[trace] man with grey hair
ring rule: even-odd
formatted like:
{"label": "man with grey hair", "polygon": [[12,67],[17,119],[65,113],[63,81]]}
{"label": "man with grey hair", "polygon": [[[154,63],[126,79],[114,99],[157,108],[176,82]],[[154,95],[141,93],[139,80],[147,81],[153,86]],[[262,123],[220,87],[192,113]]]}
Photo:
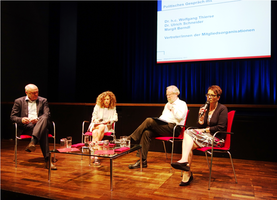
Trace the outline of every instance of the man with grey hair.
{"label": "man with grey hair", "polygon": [[[187,112],[188,110],[186,102],[179,99],[178,96],[180,94],[179,90],[176,86],[172,85],[167,87],[166,94],[168,102],[165,106],[161,116],[157,119],[158,118],[146,118],[142,124],[130,135],[131,140],[135,142],[139,141],[142,146],[142,167],[147,168],[147,156],[151,141],[151,137],[166,136],[173,136],[173,130],[175,125],[184,125],[186,118]],[[134,164],[129,166],[130,169],[140,168],[140,159]],[[182,127],[178,126],[175,130],[175,137],[179,136]]]}
{"label": "man with grey hair", "polygon": [[[10,118],[13,122],[18,124],[18,133],[23,134],[32,135],[31,141],[25,150],[28,152],[33,152],[36,148],[35,144],[39,143],[45,160],[45,167],[48,168],[50,160],[49,159],[49,153],[48,134],[53,128],[50,119],[50,113],[47,99],[42,97],[38,96],[39,91],[37,86],[33,84],[29,84],[25,86],[25,90],[26,96],[21,97],[15,100],[12,109],[11,113]],[[51,162],[51,169],[55,170],[57,169]]]}

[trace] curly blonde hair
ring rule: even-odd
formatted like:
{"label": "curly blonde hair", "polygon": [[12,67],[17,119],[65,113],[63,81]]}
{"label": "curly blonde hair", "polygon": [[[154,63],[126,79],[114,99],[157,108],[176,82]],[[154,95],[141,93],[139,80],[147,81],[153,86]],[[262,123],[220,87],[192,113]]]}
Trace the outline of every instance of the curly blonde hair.
{"label": "curly blonde hair", "polygon": [[96,100],[96,104],[100,107],[103,108],[104,106],[104,100],[106,96],[109,96],[110,98],[110,103],[109,108],[112,109],[116,106],[116,98],[114,94],[110,91],[105,91],[107,92],[104,92],[99,95],[98,96]]}

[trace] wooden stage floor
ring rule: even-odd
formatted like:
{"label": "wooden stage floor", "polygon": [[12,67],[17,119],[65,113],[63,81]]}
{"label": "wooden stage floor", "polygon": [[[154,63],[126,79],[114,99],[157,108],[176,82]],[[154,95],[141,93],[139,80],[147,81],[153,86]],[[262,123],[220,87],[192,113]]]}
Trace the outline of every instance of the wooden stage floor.
{"label": "wooden stage floor", "polygon": [[[10,140],[1,140],[1,191],[2,199],[78,199],[119,199],[144,200],[153,199],[157,200],[186,199],[277,199],[277,163],[237,159],[233,159],[237,176],[238,183],[236,185],[229,158],[215,158],[213,167],[211,189],[208,191],[208,169],[206,160],[204,156],[194,156],[194,162],[192,168],[194,179],[190,185],[185,187],[180,187],[179,183],[181,179],[179,170],[174,170],[170,174],[170,159],[166,160],[164,153],[158,152],[149,152],[148,164],[148,168],[144,168],[142,173],[137,169],[132,170],[128,169],[128,165],[134,163],[137,159],[134,152],[114,160],[114,190],[110,191],[109,159],[101,159],[101,167],[89,166],[87,156],[82,161],[80,156],[71,156],[56,154],[57,161],[56,165],[58,169],[57,171],[52,171],[50,184],[48,181],[48,170],[44,168],[44,164],[39,145],[34,153],[27,153],[24,150],[28,143],[27,141],[20,141],[18,151],[18,166],[16,169],[13,161],[14,151],[14,141]],[[180,158],[180,154],[174,154],[174,161]]]}

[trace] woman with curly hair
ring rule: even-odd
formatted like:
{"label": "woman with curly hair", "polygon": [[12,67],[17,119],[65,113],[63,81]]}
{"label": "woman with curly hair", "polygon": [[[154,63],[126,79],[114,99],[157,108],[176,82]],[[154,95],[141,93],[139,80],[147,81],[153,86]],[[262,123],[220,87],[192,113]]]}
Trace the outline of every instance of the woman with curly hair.
{"label": "woman with curly hair", "polygon": [[93,111],[92,116],[91,122],[89,128],[88,128],[91,133],[92,131],[93,141],[100,141],[103,139],[105,131],[106,132],[111,132],[115,131],[112,128],[112,124],[118,120],[118,118],[116,110],[116,98],[114,94],[110,91],[107,91],[102,93],[97,97],[96,104]]}
{"label": "woman with curly hair", "polygon": [[[92,132],[93,140],[94,141],[100,141],[103,139],[105,131],[106,132],[111,132],[115,131],[112,128],[112,124],[118,120],[118,118],[116,110],[116,98],[114,94],[110,91],[107,91],[102,93],[98,96],[96,100],[96,104],[93,111],[90,125],[88,129],[88,131]],[[100,165],[100,160],[99,162],[98,157],[95,157],[94,163],[95,167]]]}

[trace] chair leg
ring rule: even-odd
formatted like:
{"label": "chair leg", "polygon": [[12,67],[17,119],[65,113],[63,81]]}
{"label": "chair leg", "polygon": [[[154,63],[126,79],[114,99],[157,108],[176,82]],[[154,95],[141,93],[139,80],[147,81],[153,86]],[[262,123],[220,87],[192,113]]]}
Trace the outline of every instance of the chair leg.
{"label": "chair leg", "polygon": [[[174,148],[174,140],[172,143],[171,157],[171,163],[172,165],[173,160]],[[172,167],[170,164],[170,172],[172,172]]]}
{"label": "chair leg", "polygon": [[172,143],[171,157],[171,163],[172,165],[174,151],[174,139]]}
{"label": "chair leg", "polygon": [[236,175],[233,163],[231,154],[228,150],[227,152],[229,155],[232,167],[235,179],[236,184],[237,182]]}
{"label": "chair leg", "polygon": [[[54,138],[54,150],[56,150],[56,136],[54,136],[53,140]],[[56,154],[54,152],[53,163],[56,163],[57,159],[56,161]]]}
{"label": "chair leg", "polygon": [[165,143],[166,142],[162,141],[163,142],[164,152],[165,150],[166,160],[167,158],[167,153]]}
{"label": "chair leg", "polygon": [[207,156],[207,151],[205,151],[205,155],[206,157],[207,163],[209,170],[209,179],[208,190],[210,190],[210,186],[211,176],[211,171],[212,169],[211,170],[212,166],[212,160],[213,156],[212,155],[214,154],[211,154],[211,164],[209,163],[208,154]]}
{"label": "chair leg", "polygon": [[208,168],[210,169],[209,159],[208,158],[207,151],[205,151],[205,154],[207,162]]}
{"label": "chair leg", "polygon": [[212,147],[211,156],[211,160],[209,168],[210,172],[209,175],[209,179],[208,190],[210,190],[211,177],[212,169],[213,153],[213,149]]}
{"label": "chair leg", "polygon": [[17,169],[17,145],[18,141],[17,134],[17,123],[13,124],[15,125],[15,153],[14,154],[15,166]]}
{"label": "chair leg", "polygon": [[[54,150],[56,150],[56,127],[54,122],[52,122],[54,131],[54,139],[53,137],[54,141]],[[53,161],[55,164],[56,160],[56,155],[54,152],[54,156]]]}
{"label": "chair leg", "polygon": [[17,137],[15,137],[15,145],[14,156],[15,166],[17,169]]}

